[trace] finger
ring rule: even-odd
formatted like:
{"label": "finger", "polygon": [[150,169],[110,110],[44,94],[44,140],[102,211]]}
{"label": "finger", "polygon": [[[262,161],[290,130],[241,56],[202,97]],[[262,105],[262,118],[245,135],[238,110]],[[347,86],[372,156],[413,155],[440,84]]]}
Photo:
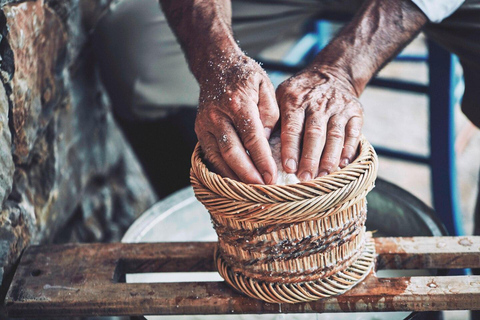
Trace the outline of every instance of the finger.
{"label": "finger", "polygon": [[303,139],[302,152],[297,175],[301,181],[307,181],[317,176],[321,154],[325,145],[327,121],[328,119],[320,110],[320,108],[310,108],[306,110],[305,129]]}
{"label": "finger", "polygon": [[350,119],[347,124],[345,128],[345,138],[344,147],[341,155],[340,166],[342,168],[346,166],[350,163],[354,161],[356,155],[361,134],[361,130],[363,125],[363,121],[362,117],[357,116]]}
{"label": "finger", "polygon": [[224,177],[227,177],[232,179],[239,180],[238,176],[233,172],[224,160],[220,152],[217,140],[214,135],[210,133],[206,133],[199,137],[200,144],[204,154],[204,158],[206,161],[208,166],[215,172],[219,174]]}
{"label": "finger", "polygon": [[241,113],[234,116],[235,125],[244,147],[248,152],[256,168],[263,178],[263,180],[266,184],[270,184],[276,182],[277,171],[275,162],[272,156],[270,147],[266,138],[264,128],[259,116],[259,112],[256,104],[252,103],[249,106],[248,103],[244,103],[244,108],[241,109]]}
{"label": "finger", "polygon": [[275,92],[272,84],[269,79],[267,79],[261,82],[259,90],[259,97],[258,108],[261,122],[262,122],[267,140],[270,138],[270,135],[277,123],[279,118],[279,110],[275,96]]}
{"label": "finger", "polygon": [[303,109],[286,100],[284,103],[280,102],[281,106],[281,146],[282,162],[284,170],[288,173],[296,173],[298,168],[298,164],[300,152],[301,140],[305,115]]}
{"label": "finger", "polygon": [[263,184],[263,180],[260,174],[257,170],[251,159],[247,154],[245,149],[232,124],[226,121],[223,121],[217,124],[217,133],[214,135],[218,142],[219,149],[223,159],[231,170],[235,173],[242,182],[253,184]]}
{"label": "finger", "polygon": [[328,122],[327,129],[326,141],[325,145],[320,162],[319,171],[318,176],[326,175],[333,172],[337,170],[339,163],[342,150],[344,143],[345,130],[345,126],[347,121],[345,117],[341,116],[332,116]]}

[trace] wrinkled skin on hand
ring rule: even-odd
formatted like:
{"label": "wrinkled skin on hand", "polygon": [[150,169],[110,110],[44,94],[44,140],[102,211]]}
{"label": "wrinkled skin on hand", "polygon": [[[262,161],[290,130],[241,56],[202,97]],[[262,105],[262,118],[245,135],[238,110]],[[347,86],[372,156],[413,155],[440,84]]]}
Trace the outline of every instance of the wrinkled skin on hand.
{"label": "wrinkled skin on hand", "polygon": [[282,163],[285,171],[289,173],[296,173],[301,181],[305,181],[337,171],[338,166],[343,167],[352,162],[355,158],[363,124],[363,109],[351,84],[345,78],[331,71],[323,71],[315,67],[309,67],[281,84],[278,88],[276,94],[281,114],[281,121]]}
{"label": "wrinkled skin on hand", "polygon": [[277,171],[268,142],[271,131],[279,119],[279,112],[275,97],[275,90],[263,69],[253,60],[242,54],[219,54],[219,58],[207,62],[206,75],[200,79],[200,92],[199,107],[195,125],[195,130],[201,146],[204,151],[206,159],[217,173],[246,183],[259,184],[270,184],[276,181]]}

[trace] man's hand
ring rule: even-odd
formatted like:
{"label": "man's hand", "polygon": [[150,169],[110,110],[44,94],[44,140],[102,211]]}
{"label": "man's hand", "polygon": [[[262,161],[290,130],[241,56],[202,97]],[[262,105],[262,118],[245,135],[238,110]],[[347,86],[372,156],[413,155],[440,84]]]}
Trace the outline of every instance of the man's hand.
{"label": "man's hand", "polygon": [[[353,160],[363,120],[361,104],[356,100],[375,73],[416,35],[427,21],[426,17],[411,0],[366,0],[356,15],[314,60],[309,68],[282,84],[277,93],[282,116],[282,160],[286,172],[297,172],[301,179],[305,180],[334,171],[340,162],[341,166]],[[271,129],[276,121],[275,102],[271,85],[261,68],[239,52],[231,27],[231,0],[160,0],[168,21],[183,48],[190,67],[201,86],[201,98],[196,130],[207,157],[222,174],[250,183],[272,183],[276,178],[275,166],[267,144],[264,128]],[[234,52],[233,56],[228,56],[227,50]],[[303,150],[300,154],[303,137]],[[222,67],[215,69],[216,64]]]}
{"label": "man's hand", "polygon": [[277,171],[268,142],[269,136],[279,117],[274,88],[263,69],[253,60],[242,54],[220,52],[217,59],[208,61],[205,74],[199,77],[200,87],[200,93],[199,108],[195,128],[198,138],[207,159],[217,172],[222,175],[248,183],[260,184],[264,183],[268,184],[276,182]]}
{"label": "man's hand", "polygon": [[328,45],[317,56],[308,68],[283,83],[277,90],[277,99],[281,108],[282,128],[282,161],[284,169],[288,172],[297,172],[298,177],[303,181],[335,171],[339,164],[342,168],[354,159],[358,144],[363,120],[362,108],[357,98],[363,91],[366,85],[376,72],[401,50],[420,30],[427,20],[425,16],[411,0],[366,0],[355,16]]}
{"label": "man's hand", "polygon": [[268,142],[268,138],[279,117],[278,107],[275,100],[275,93],[272,85],[266,74],[260,66],[241,51],[233,36],[231,28],[231,0],[161,0],[161,4],[169,23],[181,44],[192,72],[200,85],[199,107],[195,129],[206,158],[220,174],[248,183],[267,184],[276,182],[277,171]]}
{"label": "man's hand", "polygon": [[318,176],[326,175],[337,170],[339,166],[344,167],[354,160],[360,137],[363,123],[363,110],[352,85],[333,72],[322,71],[315,67],[309,67],[281,84],[277,90],[277,97],[281,112],[282,163],[285,171],[289,173],[296,173],[301,181],[307,181]]}

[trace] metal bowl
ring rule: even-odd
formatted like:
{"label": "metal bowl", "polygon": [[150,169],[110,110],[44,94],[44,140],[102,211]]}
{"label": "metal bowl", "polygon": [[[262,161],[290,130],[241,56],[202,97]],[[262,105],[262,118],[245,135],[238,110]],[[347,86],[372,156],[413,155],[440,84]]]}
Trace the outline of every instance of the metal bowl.
{"label": "metal bowl", "polygon": [[[192,188],[188,187],[177,192],[158,202],[138,218],[127,231],[122,240],[128,243],[147,242],[217,241],[217,237],[210,221],[210,216],[201,203],[196,200]],[[440,236],[447,235],[446,229],[435,216],[433,210],[408,192],[379,178],[376,182],[376,188],[367,196],[368,210],[367,229],[375,231],[374,236]],[[422,314],[412,314],[408,312],[390,312],[386,313],[356,313],[355,315],[346,313],[326,314],[275,314],[253,315],[219,315],[177,316],[148,316],[147,319],[171,320],[206,319],[225,319],[229,320],[246,319],[260,319],[264,320],[277,319],[315,319],[324,320],[333,319],[337,320],[346,319],[381,319],[388,318],[389,320],[410,318],[415,315],[415,319],[421,318]],[[127,275],[127,282],[153,282],[224,281],[217,273],[209,272],[202,273],[148,273]],[[379,277],[398,276],[408,276],[413,274],[408,270],[381,270],[377,272]],[[430,275],[435,270],[416,270],[415,275],[425,274]]]}

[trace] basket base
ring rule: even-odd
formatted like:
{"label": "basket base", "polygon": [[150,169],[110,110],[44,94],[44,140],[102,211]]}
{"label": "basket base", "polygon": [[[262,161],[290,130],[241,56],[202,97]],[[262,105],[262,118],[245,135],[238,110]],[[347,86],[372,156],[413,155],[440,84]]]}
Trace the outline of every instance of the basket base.
{"label": "basket base", "polygon": [[369,235],[362,252],[357,260],[350,266],[346,269],[324,279],[314,281],[294,283],[271,283],[259,281],[234,272],[230,268],[218,253],[215,254],[215,262],[219,273],[228,284],[235,289],[253,298],[262,300],[271,303],[296,303],[313,301],[332,296],[341,294],[349,290],[364,279],[370,272],[374,264],[375,256],[375,246],[374,241]]}

